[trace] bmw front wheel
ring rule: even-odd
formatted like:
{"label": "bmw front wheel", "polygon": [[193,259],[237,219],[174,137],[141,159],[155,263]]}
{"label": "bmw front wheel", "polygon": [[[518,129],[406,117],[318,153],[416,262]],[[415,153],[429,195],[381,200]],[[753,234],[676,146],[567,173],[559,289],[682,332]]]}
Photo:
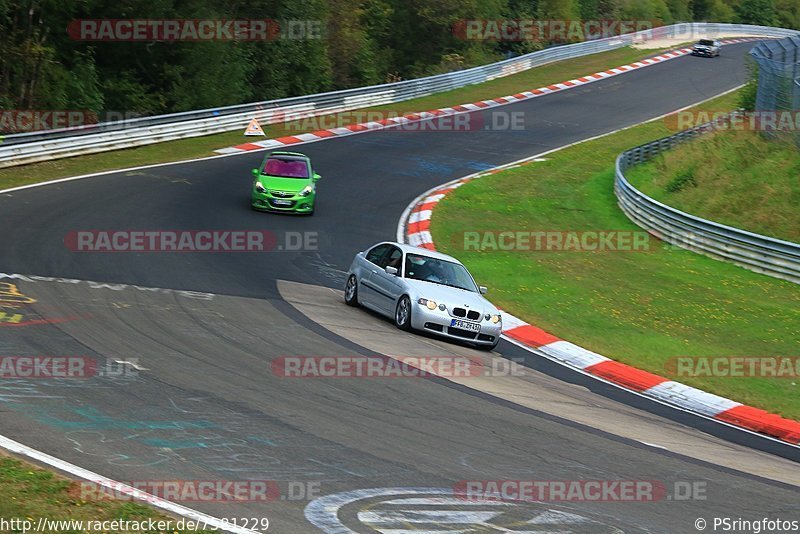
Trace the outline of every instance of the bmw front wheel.
{"label": "bmw front wheel", "polygon": [[345,297],[345,303],[350,306],[358,306],[358,294],[357,281],[355,275],[351,275],[348,279],[346,284],[344,293]]}
{"label": "bmw front wheel", "polygon": [[409,297],[404,295],[398,302],[395,314],[395,323],[397,327],[403,330],[411,330],[411,303]]}

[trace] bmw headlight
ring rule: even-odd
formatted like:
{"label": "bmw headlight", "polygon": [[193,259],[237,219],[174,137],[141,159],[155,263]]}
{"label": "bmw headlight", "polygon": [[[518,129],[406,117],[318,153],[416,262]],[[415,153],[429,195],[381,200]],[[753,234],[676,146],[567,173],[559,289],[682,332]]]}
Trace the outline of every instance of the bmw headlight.
{"label": "bmw headlight", "polygon": [[426,307],[430,310],[434,310],[436,309],[438,305],[435,301],[429,299],[421,298],[418,300],[418,304],[419,304]]}
{"label": "bmw headlight", "polygon": [[303,197],[305,197],[312,193],[314,189],[313,187],[309,185],[304,188],[304,189],[300,191],[299,195]]}
{"label": "bmw headlight", "polygon": [[256,180],[254,184],[255,189],[258,191],[262,193],[266,192],[266,188],[258,181]]}
{"label": "bmw headlight", "polygon": [[500,322],[502,317],[498,314],[486,314],[483,319],[490,321],[494,324],[496,324]]}

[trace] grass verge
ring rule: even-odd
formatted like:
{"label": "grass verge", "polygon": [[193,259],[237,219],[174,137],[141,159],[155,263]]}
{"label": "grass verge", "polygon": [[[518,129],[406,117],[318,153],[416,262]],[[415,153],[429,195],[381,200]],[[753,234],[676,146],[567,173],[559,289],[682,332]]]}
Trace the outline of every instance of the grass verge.
{"label": "grass verge", "polygon": [[[15,519],[33,522],[29,533],[41,518],[57,521],[61,520],[92,521],[108,521],[119,520],[141,522],[150,519],[157,521],[170,521],[173,528],[157,530],[148,529],[132,530],[125,530],[125,532],[156,533],[212,532],[208,530],[175,530],[178,519],[156,512],[148,506],[132,502],[113,500],[81,500],[81,489],[78,483],[14,458],[0,455],[0,517],[7,521]],[[80,532],[89,531],[79,529],[74,525],[59,525],[58,532]],[[25,532],[18,521],[17,528],[11,528],[3,532]],[[107,529],[90,529],[94,531],[111,531]],[[56,525],[50,525],[51,531],[56,531]]]}
{"label": "grass verge", "polygon": [[[4,169],[0,169],[0,189],[24,185],[59,178],[96,172],[210,156],[214,150],[247,142],[240,131],[231,132],[162,143],[141,147],[57,160]],[[363,111],[380,111],[399,114],[434,109],[508,95],[544,86],[637,61],[658,54],[657,50],[646,51],[627,47],[610,51],[558,62],[480,84],[473,85],[438,94],[394,104],[367,108]],[[304,131],[291,123],[266,126],[265,131],[269,138],[300,134]],[[342,126],[353,121],[343,120]]]}
{"label": "grass verge", "polygon": [[750,231],[800,243],[800,152],[792,139],[782,138],[769,139],[754,131],[722,131],[683,145],[645,164],[634,167],[626,175],[634,186],[653,198],[683,211],[718,222]]}
{"label": "grass verge", "polygon": [[[543,161],[474,180],[448,195],[435,210],[431,228],[438,249],[461,258],[480,282],[491,286],[491,299],[502,308],[558,336],[625,363],[794,419],[800,419],[800,378],[695,377],[679,375],[670,363],[674,357],[800,356],[800,289],[797,285],[758,274],[653,240],[648,252],[561,252],[464,250],[463,231],[584,231],[639,230],[618,208],[613,190],[613,164],[620,151],[671,134],[664,121],[655,121],[553,153]],[[734,109],[738,97],[734,93],[699,106],[706,110]]]}

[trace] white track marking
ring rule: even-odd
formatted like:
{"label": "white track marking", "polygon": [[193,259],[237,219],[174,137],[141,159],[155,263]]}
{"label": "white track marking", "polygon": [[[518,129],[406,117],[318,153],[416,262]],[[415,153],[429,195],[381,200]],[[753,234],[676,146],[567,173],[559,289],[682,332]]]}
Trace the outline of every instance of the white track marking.
{"label": "white track marking", "polygon": [[215,528],[225,532],[237,534],[258,534],[255,531],[231,525],[222,520],[147,493],[130,486],[115,481],[88,470],[34,449],[0,435],[0,447],[12,452],[42,463],[61,471],[82,479],[87,480],[111,490],[127,495],[138,500],[144,501],[153,506],[168,512],[200,523],[208,528]]}

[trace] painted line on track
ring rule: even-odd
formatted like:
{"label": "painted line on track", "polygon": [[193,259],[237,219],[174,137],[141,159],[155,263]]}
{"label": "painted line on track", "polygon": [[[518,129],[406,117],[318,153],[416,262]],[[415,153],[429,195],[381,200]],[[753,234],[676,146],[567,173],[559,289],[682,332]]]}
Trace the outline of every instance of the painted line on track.
{"label": "painted line on track", "polygon": [[255,531],[236,526],[230,523],[147,493],[128,485],[123,484],[32,448],[0,435],[0,447],[16,454],[24,456],[79,478],[87,480],[114,491],[148,503],[152,506],[199,523],[207,528],[212,528],[235,534],[259,534]]}

